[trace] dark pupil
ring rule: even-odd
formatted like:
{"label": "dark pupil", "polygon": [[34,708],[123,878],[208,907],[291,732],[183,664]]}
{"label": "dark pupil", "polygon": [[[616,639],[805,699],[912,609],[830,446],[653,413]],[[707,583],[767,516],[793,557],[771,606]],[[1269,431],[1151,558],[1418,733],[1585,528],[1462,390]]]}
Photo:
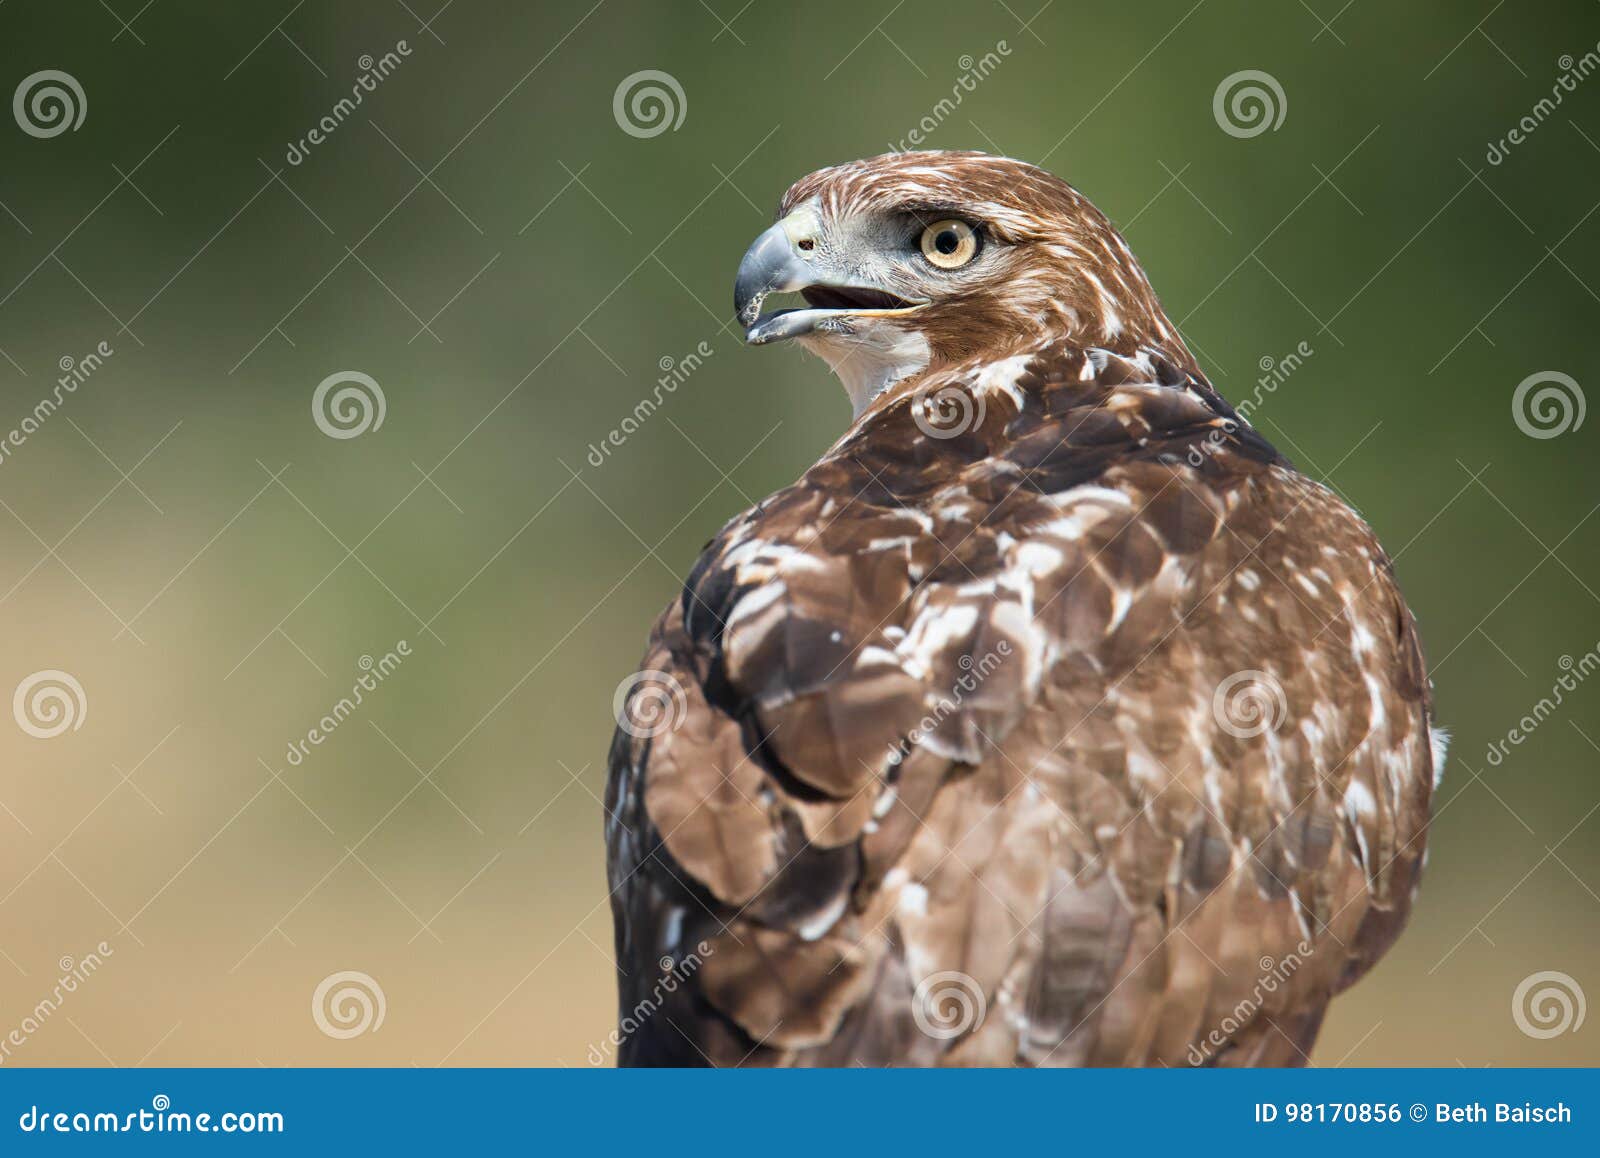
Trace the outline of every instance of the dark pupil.
{"label": "dark pupil", "polygon": [[959,248],[960,238],[954,230],[946,230],[941,232],[936,236],[934,246],[941,254],[948,255],[953,253]]}

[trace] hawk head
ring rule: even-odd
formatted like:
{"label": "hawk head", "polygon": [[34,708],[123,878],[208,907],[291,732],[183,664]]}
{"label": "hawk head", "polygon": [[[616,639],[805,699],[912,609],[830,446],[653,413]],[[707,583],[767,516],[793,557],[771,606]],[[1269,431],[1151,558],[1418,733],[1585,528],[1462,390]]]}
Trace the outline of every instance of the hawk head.
{"label": "hawk head", "polygon": [[[735,310],[751,345],[794,338],[833,366],[859,414],[889,384],[929,368],[1040,339],[1063,339],[1128,353],[1143,345],[1161,346],[1183,362],[1192,362],[1130,249],[1106,217],[1070,185],[1034,165],[978,152],[927,151],[889,154],[818,170],[795,183],[782,198],[776,223],[755,240],[740,263],[735,285]],[[760,312],[769,295],[799,291],[804,308]]]}

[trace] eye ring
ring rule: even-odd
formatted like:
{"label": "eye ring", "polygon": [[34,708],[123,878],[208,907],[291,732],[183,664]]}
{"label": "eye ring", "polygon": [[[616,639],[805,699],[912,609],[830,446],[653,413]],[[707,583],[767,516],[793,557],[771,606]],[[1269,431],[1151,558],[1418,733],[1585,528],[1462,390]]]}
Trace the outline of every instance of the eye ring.
{"label": "eye ring", "polygon": [[942,270],[953,270],[966,266],[976,255],[979,249],[977,232],[967,222],[953,218],[935,222],[923,230],[919,242],[922,254],[929,263]]}

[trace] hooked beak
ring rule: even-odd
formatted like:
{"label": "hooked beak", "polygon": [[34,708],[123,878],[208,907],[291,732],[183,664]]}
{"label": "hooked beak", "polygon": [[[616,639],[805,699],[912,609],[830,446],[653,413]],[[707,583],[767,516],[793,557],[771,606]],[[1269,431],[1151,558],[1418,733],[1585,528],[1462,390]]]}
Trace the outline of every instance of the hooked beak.
{"label": "hooked beak", "polygon": [[[762,233],[746,251],[735,278],[734,301],[737,320],[745,328],[747,345],[759,345],[818,332],[850,333],[853,320],[866,317],[889,317],[910,313],[928,303],[903,299],[863,279],[829,272],[823,259],[814,256],[818,223],[812,210],[802,207]],[[801,291],[811,308],[777,310],[762,314],[761,305],[770,294]]]}

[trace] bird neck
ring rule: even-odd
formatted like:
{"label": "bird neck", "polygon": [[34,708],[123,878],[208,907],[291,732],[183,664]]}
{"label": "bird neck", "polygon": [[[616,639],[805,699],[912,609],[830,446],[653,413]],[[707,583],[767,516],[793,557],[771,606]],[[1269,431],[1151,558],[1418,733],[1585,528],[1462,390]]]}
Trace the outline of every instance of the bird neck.
{"label": "bird neck", "polygon": [[830,335],[801,338],[802,345],[827,362],[841,383],[851,403],[854,418],[859,418],[872,403],[895,383],[923,372],[932,362],[932,351],[926,337],[916,331],[883,326],[846,336]]}

